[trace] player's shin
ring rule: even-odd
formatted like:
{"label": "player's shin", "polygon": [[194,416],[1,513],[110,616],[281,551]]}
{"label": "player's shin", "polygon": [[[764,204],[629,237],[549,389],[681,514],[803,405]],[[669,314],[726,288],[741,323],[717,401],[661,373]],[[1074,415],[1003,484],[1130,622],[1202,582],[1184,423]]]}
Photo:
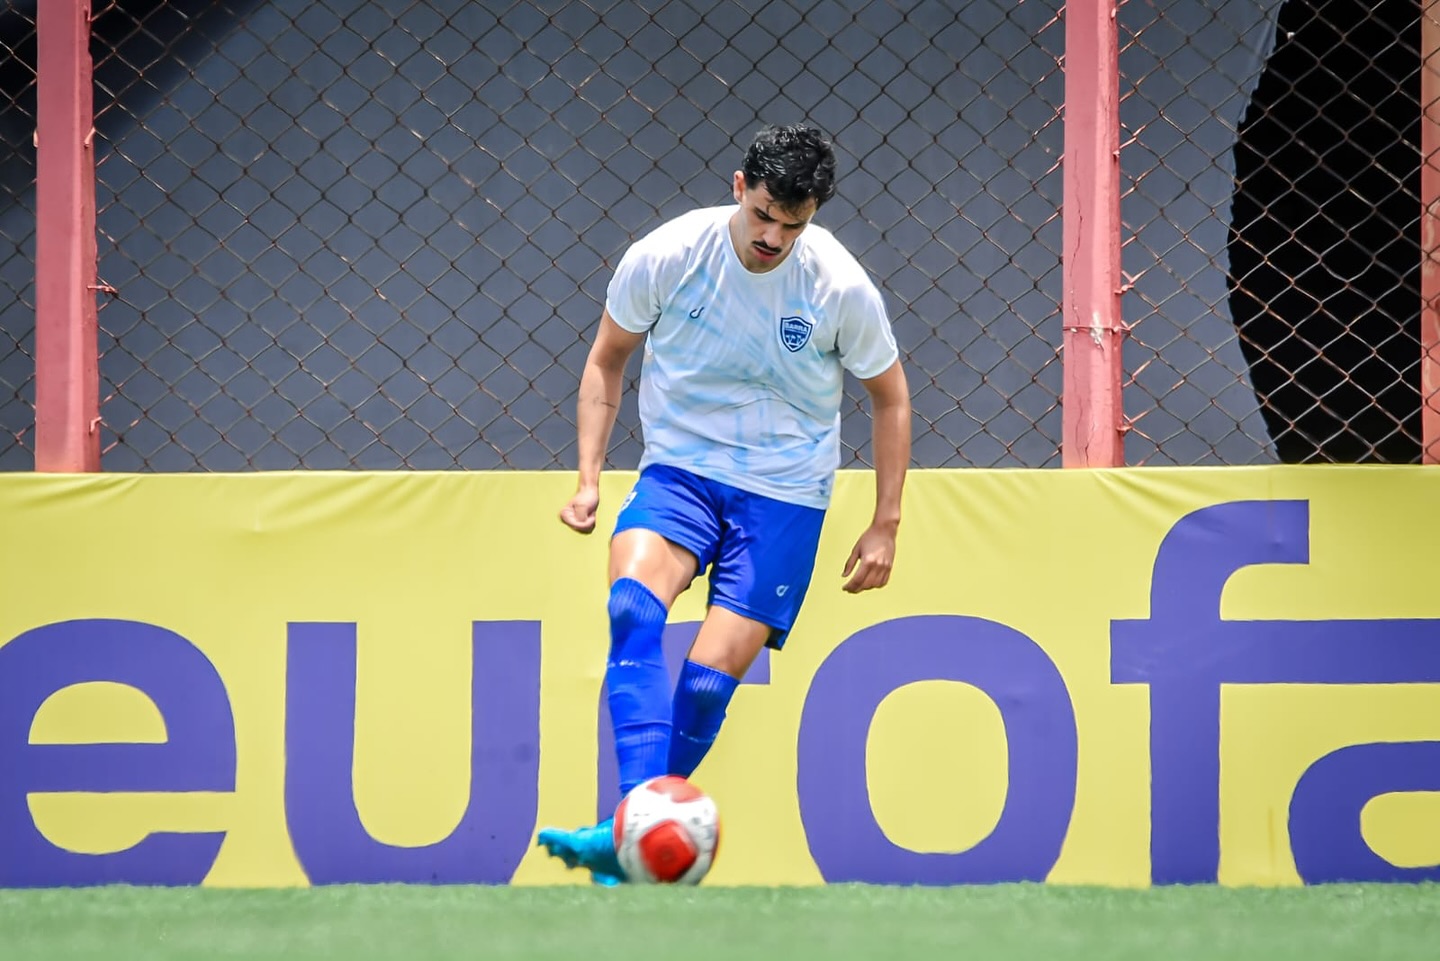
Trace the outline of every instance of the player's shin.
{"label": "player's shin", "polygon": [[613,728],[622,795],[644,780],[666,774],[671,736],[671,705],[667,672],[663,658],[662,637],[668,611],[662,601],[641,582],[623,577],[612,586],[609,602],[611,645],[606,674],[607,695]]}
{"label": "player's shin", "polygon": [[729,702],[740,681],[717,669],[686,659],[675,689],[673,716],[673,727],[669,748],[668,773],[689,777],[699,765],[714,743],[725,717]]}

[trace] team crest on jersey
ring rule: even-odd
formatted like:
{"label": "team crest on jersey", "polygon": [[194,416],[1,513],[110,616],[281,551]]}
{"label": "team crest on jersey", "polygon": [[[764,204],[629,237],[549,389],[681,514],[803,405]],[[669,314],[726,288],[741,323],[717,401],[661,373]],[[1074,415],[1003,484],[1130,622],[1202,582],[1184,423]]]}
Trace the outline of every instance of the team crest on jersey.
{"label": "team crest on jersey", "polygon": [[807,344],[814,329],[814,324],[798,316],[790,316],[780,318],[780,338],[784,347],[791,352],[798,352]]}

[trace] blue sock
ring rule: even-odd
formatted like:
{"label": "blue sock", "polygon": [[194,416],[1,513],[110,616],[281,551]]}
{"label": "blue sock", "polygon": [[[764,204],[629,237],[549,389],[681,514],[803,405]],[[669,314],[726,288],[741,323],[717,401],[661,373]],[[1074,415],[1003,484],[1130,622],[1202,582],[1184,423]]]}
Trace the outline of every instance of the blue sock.
{"label": "blue sock", "polygon": [[665,775],[671,731],[671,709],[668,672],[664,661],[662,637],[668,611],[662,601],[638,580],[621,577],[612,586],[609,602],[611,645],[605,680],[617,756],[622,797],[644,780]]}
{"label": "blue sock", "polygon": [[674,693],[673,731],[669,747],[669,773],[689,777],[699,765],[714,743],[726,714],[726,710],[739,681],[723,672],[687,659],[684,664]]}

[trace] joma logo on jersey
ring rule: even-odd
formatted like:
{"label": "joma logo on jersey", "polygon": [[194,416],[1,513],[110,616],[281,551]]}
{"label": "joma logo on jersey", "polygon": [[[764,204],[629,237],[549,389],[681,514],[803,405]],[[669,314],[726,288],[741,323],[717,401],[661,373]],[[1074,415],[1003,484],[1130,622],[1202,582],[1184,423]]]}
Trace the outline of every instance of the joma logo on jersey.
{"label": "joma logo on jersey", "polygon": [[790,316],[780,318],[780,338],[783,345],[789,352],[798,352],[807,344],[815,325],[798,316]]}

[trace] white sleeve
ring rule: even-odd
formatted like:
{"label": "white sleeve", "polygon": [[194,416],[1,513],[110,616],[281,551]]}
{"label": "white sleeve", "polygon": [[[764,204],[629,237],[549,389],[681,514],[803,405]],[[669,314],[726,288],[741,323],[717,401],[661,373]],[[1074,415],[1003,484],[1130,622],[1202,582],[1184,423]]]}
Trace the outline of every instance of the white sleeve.
{"label": "white sleeve", "polygon": [[873,284],[865,283],[850,289],[842,300],[837,341],[842,366],[859,379],[864,380],[877,376],[887,370],[898,358],[898,349],[881,294]]}
{"label": "white sleeve", "polygon": [[631,245],[622,258],[608,285],[605,306],[612,319],[623,329],[632,333],[644,333],[649,331],[659,319],[662,307],[659,292],[658,276],[661,259],[655,255],[656,246],[652,234]]}

